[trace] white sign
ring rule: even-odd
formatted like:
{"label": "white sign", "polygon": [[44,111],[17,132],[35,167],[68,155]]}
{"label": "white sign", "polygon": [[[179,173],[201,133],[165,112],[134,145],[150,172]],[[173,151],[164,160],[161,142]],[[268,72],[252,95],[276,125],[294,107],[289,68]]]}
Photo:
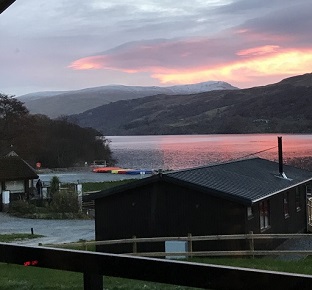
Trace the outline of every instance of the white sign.
{"label": "white sign", "polygon": [[10,202],[10,191],[2,191],[2,203],[5,204],[9,204]]}

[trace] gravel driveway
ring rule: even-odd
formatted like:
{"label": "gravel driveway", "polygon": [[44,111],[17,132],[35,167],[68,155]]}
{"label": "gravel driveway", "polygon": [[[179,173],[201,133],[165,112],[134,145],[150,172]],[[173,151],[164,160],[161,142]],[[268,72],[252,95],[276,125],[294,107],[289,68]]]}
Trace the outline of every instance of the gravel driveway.
{"label": "gravel driveway", "polygon": [[38,246],[38,243],[47,244],[56,244],[72,242],[76,242],[81,239],[88,240],[95,240],[95,224],[94,220],[54,220],[32,219],[28,219],[13,217],[5,213],[0,212],[0,234],[13,233],[31,233],[31,228],[33,228],[34,234],[39,234],[44,236],[43,238],[39,238],[18,242],[19,243],[25,245]]}

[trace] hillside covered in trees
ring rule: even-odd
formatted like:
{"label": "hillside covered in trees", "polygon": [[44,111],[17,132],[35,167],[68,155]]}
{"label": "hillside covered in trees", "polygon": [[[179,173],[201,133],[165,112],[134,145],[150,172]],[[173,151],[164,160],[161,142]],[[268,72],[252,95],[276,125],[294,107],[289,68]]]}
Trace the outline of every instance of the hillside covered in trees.
{"label": "hillside covered in trees", "polygon": [[312,133],[312,73],[289,78],[275,84],[259,87],[237,90],[223,90],[187,95],[158,95],[138,99],[118,101],[75,115],[69,116],[71,121],[84,127],[91,127],[100,131],[105,135],[140,135],[163,134],[223,134],[230,133],[234,134],[245,133]]}
{"label": "hillside covered in trees", "polygon": [[0,94],[0,152],[2,156],[12,150],[34,167],[37,162],[41,162],[43,167],[53,168],[66,167],[84,164],[84,162],[91,162],[98,159],[105,160],[109,163],[113,163],[110,149],[108,141],[104,139],[104,142],[96,137],[101,134],[97,130],[90,128],[82,128],[67,121],[66,117],[55,120],[52,120],[46,116],[42,115],[30,115],[24,104],[11,96]]}

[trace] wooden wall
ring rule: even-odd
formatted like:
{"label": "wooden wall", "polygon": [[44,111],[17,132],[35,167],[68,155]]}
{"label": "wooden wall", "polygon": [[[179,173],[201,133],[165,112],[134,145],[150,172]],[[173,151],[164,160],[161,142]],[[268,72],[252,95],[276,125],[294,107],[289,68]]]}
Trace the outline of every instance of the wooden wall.
{"label": "wooden wall", "polygon": [[[96,240],[109,240],[135,237],[139,238],[158,237],[172,237],[187,236],[189,232],[194,236],[224,234],[243,234],[251,232],[261,233],[260,227],[259,204],[254,204],[253,209],[254,215],[250,220],[247,216],[247,206],[212,196],[207,193],[198,192],[182,186],[159,181],[151,184],[95,200],[95,206]],[[301,210],[297,211],[295,204],[295,189],[289,191],[289,217],[285,219],[283,204],[283,192],[270,198],[270,227],[262,232],[269,233],[294,233],[306,231],[306,219],[305,194],[304,185],[300,190]],[[201,250],[232,250],[245,249],[248,245],[246,241],[219,241],[217,242],[194,242],[193,247],[194,251]],[[98,251],[117,252],[132,252],[132,244],[119,246],[99,246]],[[164,251],[164,243],[143,244],[139,243],[137,251]],[[256,249],[268,249],[273,248],[282,241],[269,242],[261,241],[256,245]]]}

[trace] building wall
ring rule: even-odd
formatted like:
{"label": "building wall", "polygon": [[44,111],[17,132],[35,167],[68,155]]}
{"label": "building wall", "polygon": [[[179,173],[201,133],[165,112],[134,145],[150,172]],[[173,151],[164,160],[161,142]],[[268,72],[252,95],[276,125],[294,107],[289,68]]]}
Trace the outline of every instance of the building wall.
{"label": "building wall", "polygon": [[[186,236],[190,233],[194,236],[203,235],[224,234],[245,233],[246,210],[244,206],[235,203],[209,196],[209,194],[194,191],[180,186],[158,182],[153,185],[146,186],[96,200],[96,240],[105,240],[130,238],[134,235],[139,238],[147,237]],[[241,247],[242,241],[232,241],[230,242],[197,242],[193,244],[193,249],[198,250],[209,247],[213,249],[217,248],[221,249],[228,248],[230,243],[233,247]],[[143,244],[139,243],[138,247],[140,251],[150,251],[153,244],[153,250],[163,251],[164,247],[163,243]],[[100,250],[119,252],[118,247],[99,247]],[[131,245],[129,245],[126,251],[131,251]],[[126,250],[123,246],[120,252]]]}
{"label": "building wall", "polygon": [[14,181],[5,181],[5,186],[6,190],[8,190],[12,193],[24,193],[25,191],[25,184],[24,180],[18,180]]}
{"label": "building wall", "polygon": [[[298,191],[300,195],[300,210],[297,209],[296,202],[296,188],[287,191],[289,199],[288,207],[289,211],[289,216],[285,217],[284,206],[284,191],[268,199],[270,203],[270,227],[264,230],[260,230],[260,222],[259,203],[255,204],[252,208],[254,213],[253,218],[246,220],[247,227],[247,231],[252,231],[256,234],[263,233],[268,233],[266,234],[275,233],[275,234],[282,233],[291,233],[306,232],[307,228],[306,197],[306,192],[305,185],[298,186]],[[273,248],[280,244],[284,240],[280,240],[262,241],[261,240],[256,242],[256,249]]]}
{"label": "building wall", "polygon": [[15,181],[2,181],[0,185],[0,211],[4,210],[3,209],[2,190],[6,190],[10,191],[10,202],[21,199],[25,199],[29,198],[29,194],[30,186],[29,187],[30,181],[28,180],[19,180]]}
{"label": "building wall", "polygon": [[2,194],[3,182],[0,182],[0,213],[3,209],[3,207]]}
{"label": "building wall", "polygon": [[[264,230],[260,229],[259,203],[253,205],[253,217],[249,218],[247,214],[247,207],[227,200],[211,196],[207,193],[200,192],[176,185],[159,182],[154,184],[105,197],[96,201],[96,215],[95,219],[96,227],[96,240],[126,239],[134,236],[138,238],[159,237],[172,237],[187,236],[190,232],[193,236],[231,234],[245,234],[251,231],[255,233],[294,233],[306,231],[306,205],[305,184],[299,188],[301,209],[297,211],[296,204],[296,189],[288,190],[289,202],[288,206],[289,216],[285,218],[284,209],[284,192],[270,198],[270,227]],[[193,250],[229,250],[248,249],[249,243],[243,240],[235,240],[231,241],[205,242],[193,242]],[[142,252],[147,251],[164,251],[164,243],[138,243],[138,250]],[[272,249],[282,242],[281,240],[257,240],[255,244],[256,249]],[[126,252],[132,252],[132,244],[120,246],[98,247],[99,251]]]}

